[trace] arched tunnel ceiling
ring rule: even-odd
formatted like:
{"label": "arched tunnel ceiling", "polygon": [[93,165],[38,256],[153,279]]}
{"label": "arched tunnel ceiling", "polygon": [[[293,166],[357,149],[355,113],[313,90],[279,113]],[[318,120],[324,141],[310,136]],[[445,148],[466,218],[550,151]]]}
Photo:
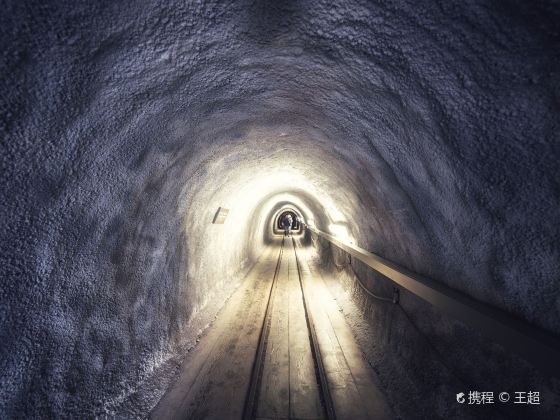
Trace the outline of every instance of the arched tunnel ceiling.
{"label": "arched tunnel ceiling", "polygon": [[[559,318],[546,315],[559,310],[558,288],[560,223],[559,59],[558,8],[551,2],[338,2],[300,1],[278,2],[11,2],[6,5],[1,21],[2,197],[3,321],[20,327],[17,334],[6,331],[4,352],[29,354],[25,359],[11,358],[9,371],[29,370],[15,386],[25,388],[45,360],[62,360],[60,369],[46,362],[55,386],[70,374],[69,347],[81,350],[78,370],[89,371],[84,386],[95,384],[109,369],[126,384],[137,380],[118,357],[126,353],[136,364],[150,357],[147,369],[189,339],[195,317],[232,287],[223,278],[237,278],[256,256],[255,231],[240,221],[245,213],[260,218],[259,206],[276,194],[294,194],[310,208],[320,229],[342,217],[358,245],[550,330],[560,332]],[[231,208],[230,222],[221,227],[209,224],[218,206]],[[122,349],[112,360],[109,346]],[[47,337],[29,344],[25,337]],[[120,384],[105,391],[114,395]]]}

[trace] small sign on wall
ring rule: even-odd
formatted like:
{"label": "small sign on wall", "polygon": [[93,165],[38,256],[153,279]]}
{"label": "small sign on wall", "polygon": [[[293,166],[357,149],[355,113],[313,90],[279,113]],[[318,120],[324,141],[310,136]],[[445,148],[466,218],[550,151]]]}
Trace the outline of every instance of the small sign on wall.
{"label": "small sign on wall", "polygon": [[223,224],[230,210],[222,207],[219,207],[215,214],[212,224]]}

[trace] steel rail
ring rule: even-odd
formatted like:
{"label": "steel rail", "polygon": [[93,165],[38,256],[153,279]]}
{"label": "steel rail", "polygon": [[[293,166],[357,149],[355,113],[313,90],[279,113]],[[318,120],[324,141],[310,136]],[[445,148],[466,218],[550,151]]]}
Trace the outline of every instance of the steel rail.
{"label": "steel rail", "polygon": [[437,308],[442,312],[455,318],[474,328],[498,343],[520,355],[548,376],[560,377],[560,339],[545,331],[511,315],[507,312],[478,301],[465,294],[436,281],[412,272],[396,264],[355,245],[343,242],[334,236],[311,226],[305,225],[308,230],[325,239],[340,249],[348,253],[368,266]]}
{"label": "steel rail", "polygon": [[283,237],[280,249],[278,259],[273,278],[268,298],[256,352],[252,367],[250,383],[245,402],[243,415],[243,419],[248,420],[254,419],[256,413],[258,392],[261,384],[267,344],[270,329],[273,303],[276,286],[281,264],[284,248],[285,239]]}
{"label": "steel rail", "polygon": [[335,420],[336,418],[332,396],[330,392],[328,381],[319,345],[312,315],[309,309],[309,304],[306,295],[301,272],[301,267],[296,250],[296,244],[294,239],[292,236],[292,241],[294,253],[298,275],[299,283],[301,290],[306,322],[308,329],[312,355],[315,362],[316,372],[327,419],[330,420]]}

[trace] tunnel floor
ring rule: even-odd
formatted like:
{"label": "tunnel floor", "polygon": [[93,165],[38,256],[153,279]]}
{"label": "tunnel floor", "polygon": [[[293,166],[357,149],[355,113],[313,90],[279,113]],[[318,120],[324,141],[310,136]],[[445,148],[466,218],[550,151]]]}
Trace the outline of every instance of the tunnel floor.
{"label": "tunnel floor", "polygon": [[266,419],[318,419],[323,418],[382,419],[394,417],[383,393],[377,385],[379,381],[366,360],[336,301],[331,295],[307,249],[303,247],[298,239],[277,239],[266,249],[240,286],[228,301],[199,343],[186,357],[177,379],[171,386],[150,415],[155,419],[198,418],[221,419],[249,418]]}

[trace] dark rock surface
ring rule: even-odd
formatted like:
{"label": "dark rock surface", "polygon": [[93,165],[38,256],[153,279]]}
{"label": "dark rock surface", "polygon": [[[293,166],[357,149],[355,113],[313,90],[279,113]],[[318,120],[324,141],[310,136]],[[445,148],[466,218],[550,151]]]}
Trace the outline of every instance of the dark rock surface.
{"label": "dark rock surface", "polygon": [[[131,417],[145,414],[151,404],[128,404],[141,392],[154,404],[169,378],[170,367],[185,349],[192,346],[257,255],[264,227],[246,220],[266,220],[276,198],[295,202],[325,230],[331,222],[344,225],[357,243],[385,257],[507,311],[556,335],[560,334],[560,169],[560,7],[553,1],[394,1],[266,1],[129,2],[7,1],[0,16],[0,161],[1,165],[0,254],[0,409],[1,417],[72,417],[111,416],[124,410]],[[218,206],[231,208],[230,221],[222,226],[209,224]],[[410,348],[402,354],[414,367],[423,365]]]}

